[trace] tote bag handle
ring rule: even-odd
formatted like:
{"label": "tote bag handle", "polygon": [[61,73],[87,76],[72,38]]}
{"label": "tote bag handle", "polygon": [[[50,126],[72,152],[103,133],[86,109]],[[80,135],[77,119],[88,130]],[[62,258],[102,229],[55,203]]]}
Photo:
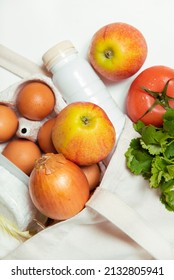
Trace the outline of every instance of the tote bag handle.
{"label": "tote bag handle", "polygon": [[0,45],[0,66],[5,69],[12,73],[21,78],[27,78],[27,77],[36,73],[39,73],[48,76],[50,76],[48,72],[44,69],[35,63],[24,57],[18,54],[5,46],[1,44]]}
{"label": "tote bag handle", "polygon": [[[151,254],[151,256],[158,260],[162,260],[163,259],[168,260],[173,259],[172,254],[171,244],[153,229],[150,226],[134,209],[129,206],[115,194],[103,188],[97,188],[93,195],[87,204],[88,207],[96,211],[120,229],[132,239],[149,253]],[[108,203],[113,206],[107,208]]]}

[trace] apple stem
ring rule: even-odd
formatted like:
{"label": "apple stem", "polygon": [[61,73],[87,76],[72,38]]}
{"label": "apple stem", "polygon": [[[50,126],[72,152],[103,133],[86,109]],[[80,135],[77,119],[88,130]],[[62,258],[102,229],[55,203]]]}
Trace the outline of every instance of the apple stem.
{"label": "apple stem", "polygon": [[105,50],[105,52],[104,53],[106,58],[110,59],[113,55],[113,51],[111,50]]}
{"label": "apple stem", "polygon": [[82,117],[82,122],[86,125],[88,125],[89,121],[89,118],[85,116]]}

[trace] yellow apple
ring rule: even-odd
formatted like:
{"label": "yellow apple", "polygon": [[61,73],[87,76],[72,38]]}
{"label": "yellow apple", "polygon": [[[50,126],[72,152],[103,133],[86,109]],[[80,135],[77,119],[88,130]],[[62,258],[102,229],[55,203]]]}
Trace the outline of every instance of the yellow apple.
{"label": "yellow apple", "polygon": [[66,106],[57,116],[55,124],[52,130],[52,140],[54,145],[57,152],[61,153],[68,159],[74,162],[79,165],[90,165],[98,162],[106,158],[112,150],[115,144],[116,138],[116,133],[113,125],[107,115],[101,107],[90,102],[75,102]]}
{"label": "yellow apple", "polygon": [[117,23],[112,23],[104,26],[95,33],[91,40],[91,43],[89,47],[89,61],[93,67],[100,75],[108,80],[113,81],[118,81],[129,77],[133,75],[140,69],[144,62],[147,56],[147,44],[145,39],[141,32],[137,29],[129,24],[119,22]]}

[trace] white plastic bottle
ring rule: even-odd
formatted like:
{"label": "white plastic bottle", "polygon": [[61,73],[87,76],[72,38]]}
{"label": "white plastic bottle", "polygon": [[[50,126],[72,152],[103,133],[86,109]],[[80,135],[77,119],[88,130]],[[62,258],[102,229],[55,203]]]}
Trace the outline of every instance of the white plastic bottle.
{"label": "white plastic bottle", "polygon": [[70,41],[62,41],[48,50],[43,56],[43,61],[48,71],[50,71],[53,75],[53,82],[58,89],[62,95],[67,104],[78,101],[87,101],[92,102],[98,105],[103,108],[106,113],[115,127],[116,132],[117,142],[120,135],[124,125],[125,120],[125,116],[118,107],[102,81],[88,62],[88,61],[79,56],[78,52]]}

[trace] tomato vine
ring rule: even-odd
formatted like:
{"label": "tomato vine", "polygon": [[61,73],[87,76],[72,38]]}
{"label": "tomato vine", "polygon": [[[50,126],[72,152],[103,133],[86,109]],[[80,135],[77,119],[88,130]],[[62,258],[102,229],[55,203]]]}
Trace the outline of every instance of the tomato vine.
{"label": "tomato vine", "polygon": [[170,96],[167,95],[167,92],[168,86],[171,80],[174,80],[174,78],[170,78],[165,84],[162,91],[152,91],[145,87],[141,87],[144,91],[150,95],[155,98],[155,100],[154,102],[145,112],[139,119],[139,120],[143,118],[148,113],[157,105],[160,105],[166,110],[170,108],[171,108],[169,102],[171,100],[173,100],[174,102],[174,98]]}

